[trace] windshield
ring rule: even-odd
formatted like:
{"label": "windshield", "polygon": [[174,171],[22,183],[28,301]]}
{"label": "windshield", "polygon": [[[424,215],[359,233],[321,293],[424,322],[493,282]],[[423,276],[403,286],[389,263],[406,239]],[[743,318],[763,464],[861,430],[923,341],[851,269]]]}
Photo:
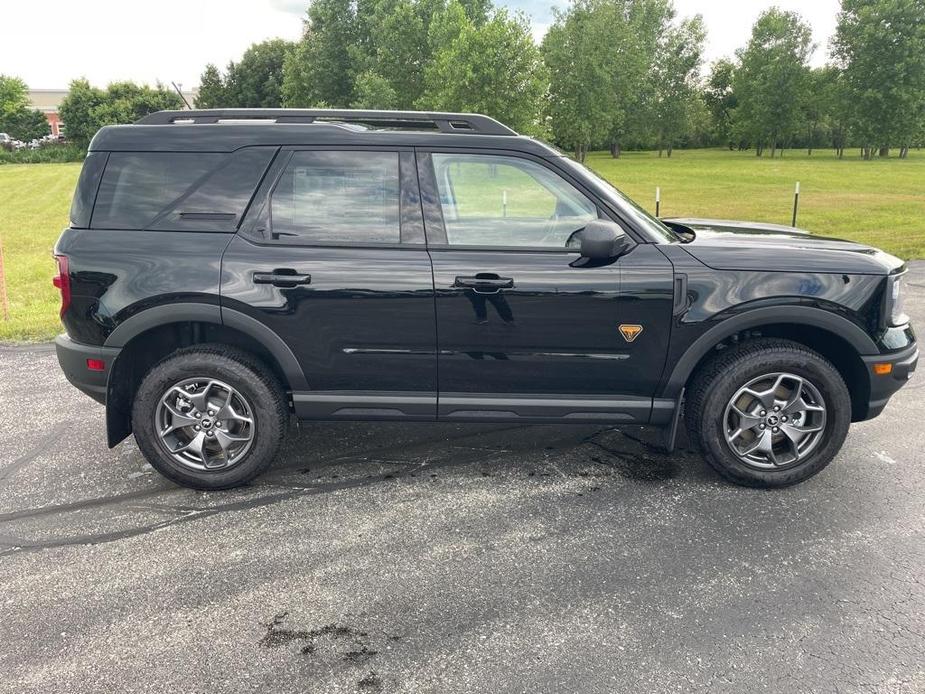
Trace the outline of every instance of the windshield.
{"label": "windshield", "polygon": [[625,195],[610,183],[586,166],[575,161],[569,157],[563,155],[563,160],[569,167],[591,176],[593,180],[599,184],[599,192],[618,209],[638,225],[655,237],[666,242],[678,242],[678,237],[672,230]]}

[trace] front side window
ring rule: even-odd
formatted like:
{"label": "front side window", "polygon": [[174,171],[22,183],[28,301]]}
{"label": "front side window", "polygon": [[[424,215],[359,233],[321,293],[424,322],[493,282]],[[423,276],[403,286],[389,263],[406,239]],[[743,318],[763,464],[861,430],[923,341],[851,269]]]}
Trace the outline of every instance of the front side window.
{"label": "front side window", "polygon": [[590,200],[558,175],[545,167],[528,160],[515,157],[494,155],[433,153],[432,158],[447,237],[449,245],[473,246],[574,248],[578,246],[580,232],[588,222],[598,217],[597,208]]}
{"label": "front side window", "polygon": [[274,240],[329,244],[400,243],[400,201],[399,156],[397,152],[341,151],[295,151],[271,195],[271,236]]}

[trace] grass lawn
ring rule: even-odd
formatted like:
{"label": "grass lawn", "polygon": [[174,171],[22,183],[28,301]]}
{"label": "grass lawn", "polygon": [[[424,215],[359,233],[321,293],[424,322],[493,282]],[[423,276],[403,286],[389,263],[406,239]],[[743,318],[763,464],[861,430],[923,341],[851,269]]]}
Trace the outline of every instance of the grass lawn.
{"label": "grass lawn", "polygon": [[51,254],[54,243],[67,223],[71,199],[81,165],[77,163],[63,164],[29,164],[0,166],[0,232],[11,319],[5,321],[0,314],[0,341],[47,340],[61,330],[58,313],[60,303],[58,291],[50,283],[57,270]]}
{"label": "grass lawn", "polygon": [[804,149],[786,151],[783,159],[757,158],[753,152],[731,152],[719,149],[676,151],[670,159],[651,152],[630,152],[615,160],[606,152],[590,153],[585,163],[654,214],[656,185],[661,187],[661,216],[695,216],[783,223],[791,223],[794,183],[802,183],[797,225],[814,233],[854,240],[880,248],[905,259],[925,258],[925,151],[912,150],[907,160],[892,159],[863,162],[857,156],[857,150],[846,150],[846,158],[838,161],[829,150],[816,150],[810,158]]}
{"label": "grass lawn", "polygon": [[[904,258],[925,258],[925,151],[911,151],[909,160],[859,161],[855,153],[840,162],[828,151],[817,151],[809,158],[804,151],[787,151],[782,159],[755,158],[754,153],[717,150],[676,151],[670,159],[648,152],[630,152],[615,160],[604,152],[590,154],[586,163],[650,211],[654,211],[655,186],[662,187],[662,216],[699,216],[790,223],[793,183],[801,181],[801,199],[798,225],[818,234],[847,238],[876,246]],[[55,268],[50,255],[54,242],[66,224],[70,200],[81,165],[75,164],[0,165],[0,230],[10,307],[10,320],[0,320],[0,341],[47,340],[59,331],[57,291],[50,285]]]}

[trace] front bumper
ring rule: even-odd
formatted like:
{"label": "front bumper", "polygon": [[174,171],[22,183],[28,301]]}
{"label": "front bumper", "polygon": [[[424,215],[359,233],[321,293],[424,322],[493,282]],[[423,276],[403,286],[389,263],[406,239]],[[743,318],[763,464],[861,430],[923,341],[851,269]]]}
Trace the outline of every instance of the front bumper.
{"label": "front bumper", "polygon": [[[911,379],[916,368],[919,354],[916,343],[906,348],[893,354],[866,356],[862,357],[865,364],[870,382],[870,393],[867,414],[860,419],[870,419],[879,415],[883,410],[891,397],[906,383]],[[892,368],[889,373],[881,375],[876,374],[874,370],[874,364],[890,364]]]}
{"label": "front bumper", "polygon": [[[56,351],[59,363],[68,381],[77,388],[98,402],[105,404],[109,372],[121,349],[94,345],[85,345],[74,341],[66,334],[61,334],[55,340]],[[103,363],[103,370],[93,370],[88,367],[88,360],[94,360]]]}

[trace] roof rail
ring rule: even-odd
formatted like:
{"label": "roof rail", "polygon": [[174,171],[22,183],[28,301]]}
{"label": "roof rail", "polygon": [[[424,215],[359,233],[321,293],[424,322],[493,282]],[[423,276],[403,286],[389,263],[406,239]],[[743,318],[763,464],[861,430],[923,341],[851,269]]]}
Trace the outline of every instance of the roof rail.
{"label": "roof rail", "polygon": [[480,114],[405,111],[313,109],[285,109],[263,108],[252,109],[233,108],[221,109],[162,111],[149,114],[135,122],[140,125],[195,124],[218,123],[229,120],[258,120],[284,123],[346,122],[393,128],[431,129],[446,133],[452,133],[514,136],[516,132],[494,119]]}

